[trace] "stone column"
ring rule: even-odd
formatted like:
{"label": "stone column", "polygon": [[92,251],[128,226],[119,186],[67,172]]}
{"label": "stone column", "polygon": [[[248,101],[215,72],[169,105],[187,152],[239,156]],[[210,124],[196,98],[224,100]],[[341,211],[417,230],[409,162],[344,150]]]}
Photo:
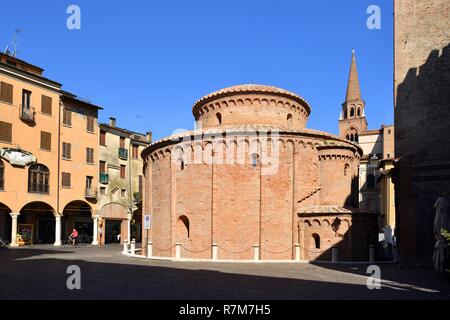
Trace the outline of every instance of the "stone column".
{"label": "stone column", "polygon": [[176,243],[176,248],[175,246],[176,250],[176,258],[181,258],[181,245],[180,243]]}
{"label": "stone column", "polygon": [[149,258],[153,256],[152,243],[151,241],[148,241],[147,248],[147,258]]}
{"label": "stone column", "polygon": [[11,212],[10,214],[12,218],[11,238],[11,241],[10,246],[13,247],[18,247],[17,240],[17,220],[20,213],[13,213]]}
{"label": "stone column", "polygon": [[131,243],[131,225],[132,215],[133,214],[129,213],[127,215],[127,239],[128,243]]}
{"label": "stone column", "polygon": [[97,214],[93,216],[93,240],[92,245],[97,245],[99,244],[98,239],[98,225],[99,215]]}
{"label": "stone column", "polygon": [[214,243],[212,245],[212,260],[217,260],[218,258],[218,245]]}
{"label": "stone column", "polygon": [[296,261],[300,261],[301,259],[300,249],[300,245],[301,244],[297,243],[295,245],[295,259]]}
{"label": "stone column", "polygon": [[61,246],[61,216],[60,214],[56,214],[55,217],[55,239],[54,246]]}
{"label": "stone column", "polygon": [[253,248],[254,256],[254,260],[257,261],[260,259],[259,254],[260,256],[260,252],[259,245],[257,244],[255,244]]}

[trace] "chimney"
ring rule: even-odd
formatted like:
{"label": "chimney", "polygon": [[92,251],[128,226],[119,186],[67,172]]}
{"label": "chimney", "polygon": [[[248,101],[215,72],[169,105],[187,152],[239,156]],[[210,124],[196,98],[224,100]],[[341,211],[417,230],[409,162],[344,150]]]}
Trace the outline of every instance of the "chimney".
{"label": "chimney", "polygon": [[112,117],[110,117],[109,120],[109,124],[111,127],[115,127],[116,125],[116,118]]}
{"label": "chimney", "polygon": [[148,143],[152,143],[152,131],[148,131],[150,132],[147,132],[147,141]]}

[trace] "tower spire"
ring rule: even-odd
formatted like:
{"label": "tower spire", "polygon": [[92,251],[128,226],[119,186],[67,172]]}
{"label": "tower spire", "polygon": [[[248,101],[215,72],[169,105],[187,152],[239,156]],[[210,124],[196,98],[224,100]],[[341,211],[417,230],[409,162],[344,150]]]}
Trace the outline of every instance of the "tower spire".
{"label": "tower spire", "polygon": [[350,69],[348,82],[346,96],[346,102],[351,101],[360,101],[361,99],[360,87],[357,69],[356,64],[355,51],[356,50],[352,49],[352,57]]}

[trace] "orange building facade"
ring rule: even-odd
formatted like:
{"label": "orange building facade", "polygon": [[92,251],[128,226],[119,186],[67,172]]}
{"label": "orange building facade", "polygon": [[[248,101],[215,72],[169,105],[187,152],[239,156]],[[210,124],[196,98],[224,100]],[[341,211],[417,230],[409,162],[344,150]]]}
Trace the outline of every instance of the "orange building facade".
{"label": "orange building facade", "polygon": [[61,84],[46,78],[42,75],[44,70],[14,57],[0,53],[0,236],[11,242],[11,246],[38,243],[52,243],[59,246],[70,233],[73,228],[77,228],[80,234],[79,241],[97,244],[97,220],[98,150],[99,132],[97,120],[99,107],[79,99],[74,95],[62,90]]}

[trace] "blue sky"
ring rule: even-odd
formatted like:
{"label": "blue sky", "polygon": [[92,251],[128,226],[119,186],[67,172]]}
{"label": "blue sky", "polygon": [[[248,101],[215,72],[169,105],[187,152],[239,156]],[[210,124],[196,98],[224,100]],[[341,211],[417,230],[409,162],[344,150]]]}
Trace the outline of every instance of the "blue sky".
{"label": "blue sky", "polygon": [[[371,129],[393,122],[393,46],[392,0],[347,0],[343,1],[321,0],[310,1],[290,0],[194,0],[108,1],[104,0],[74,1],[57,0],[49,1],[14,0],[2,3],[0,14],[0,47],[2,51],[10,41],[16,28],[22,29],[18,41],[19,57],[44,68],[46,77],[63,83],[63,88],[104,107],[99,120],[107,123],[109,116],[116,116],[119,126],[142,132],[152,130],[156,139],[163,137],[180,128],[191,129],[194,125],[191,109],[194,102],[202,96],[221,88],[237,84],[256,83],[278,86],[295,92],[307,99],[313,108],[307,127],[334,133],[338,132],[337,121],[345,93],[352,48],[355,48],[363,98],[366,102],[366,114]],[[366,27],[367,7],[373,3],[381,7],[381,30],[370,30]],[[81,10],[81,30],[70,30],[66,28],[67,6],[77,4]]]}

